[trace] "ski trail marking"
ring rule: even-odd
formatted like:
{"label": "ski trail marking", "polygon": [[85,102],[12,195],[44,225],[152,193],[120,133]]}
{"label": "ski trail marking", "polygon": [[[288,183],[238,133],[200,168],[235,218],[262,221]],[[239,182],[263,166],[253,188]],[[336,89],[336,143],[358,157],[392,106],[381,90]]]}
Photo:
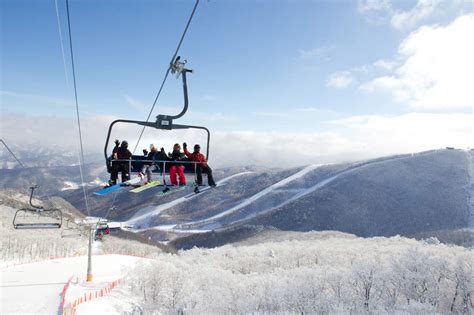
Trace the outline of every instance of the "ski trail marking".
{"label": "ski trail marking", "polygon": [[[128,220],[122,223],[129,225],[157,215],[163,211],[179,204],[192,200],[196,196],[200,195],[193,192],[187,195],[176,199],[167,203],[165,203],[155,207],[151,207],[153,210],[150,211],[141,215],[135,216]],[[234,174],[219,181],[217,183],[218,186],[236,177],[255,173],[247,171],[248,172],[243,172]],[[188,197],[193,196],[190,198]]]}
{"label": "ski trail marking", "polygon": [[239,204],[227,210],[206,219],[188,223],[189,224],[199,223],[203,223],[217,219],[232,213],[238,210],[247,206],[270,193],[275,189],[282,187],[291,182],[302,177],[308,173],[321,166],[322,165],[309,165],[300,171],[272,185],[268,187],[256,194],[245,200]]}

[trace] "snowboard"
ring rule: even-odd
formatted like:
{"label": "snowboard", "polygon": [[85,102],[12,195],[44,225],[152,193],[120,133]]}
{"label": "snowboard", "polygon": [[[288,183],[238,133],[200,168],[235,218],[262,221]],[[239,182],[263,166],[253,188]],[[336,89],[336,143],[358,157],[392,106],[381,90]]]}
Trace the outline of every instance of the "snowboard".
{"label": "snowboard", "polygon": [[218,185],[214,188],[213,188],[209,186],[205,186],[204,188],[197,190],[199,191],[194,191],[194,192],[188,195],[184,196],[185,199],[189,199],[195,197],[197,195],[199,195],[212,190],[213,189],[226,185],[226,183]]}
{"label": "snowboard", "polygon": [[129,187],[136,184],[140,183],[141,179],[139,176],[128,181],[114,185],[106,187],[98,191],[94,192],[95,195],[101,196],[106,195],[110,193],[121,189],[125,187]]}
{"label": "snowboard", "polygon": [[192,184],[190,185],[179,186],[175,187],[171,186],[168,187],[169,189],[167,192],[161,191],[157,194],[160,195],[168,195],[177,192],[185,190],[188,188],[193,187],[195,187],[195,184]]}
{"label": "snowboard", "polygon": [[141,192],[148,189],[159,185],[160,183],[160,181],[151,181],[145,185],[135,188],[131,190],[130,191],[130,192],[137,193]]}

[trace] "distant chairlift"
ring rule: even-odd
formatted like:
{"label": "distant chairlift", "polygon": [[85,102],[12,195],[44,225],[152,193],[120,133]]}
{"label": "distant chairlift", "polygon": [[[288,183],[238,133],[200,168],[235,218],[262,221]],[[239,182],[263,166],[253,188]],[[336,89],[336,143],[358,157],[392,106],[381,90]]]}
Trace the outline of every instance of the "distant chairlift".
{"label": "distant chairlift", "polygon": [[[178,56],[170,67],[171,72],[177,75],[177,77],[182,76],[184,99],[184,106],[182,110],[179,114],[172,116],[158,114],[155,122],[129,120],[119,119],[112,122],[109,127],[104,149],[104,153],[107,170],[110,173],[112,169],[113,163],[126,162],[130,164],[130,173],[139,173],[144,163],[151,162],[145,159],[143,155],[133,155],[131,160],[112,160],[108,153],[108,147],[113,126],[118,123],[135,124],[162,130],[185,129],[198,129],[206,131],[207,135],[206,158],[209,159],[210,132],[206,127],[200,126],[173,124],[175,123],[173,121],[183,116],[186,112],[188,108],[188,96],[186,76],[187,72],[192,73],[192,70],[185,68],[186,60],[183,62],[180,61],[180,56]],[[156,161],[161,170],[154,171],[154,173],[159,173],[163,178],[163,185],[164,183],[164,176],[169,174],[169,165],[177,162],[160,161]],[[192,174],[196,175],[196,165],[201,162],[185,161],[181,161],[179,163],[185,165],[185,174]]]}
{"label": "distant chairlift", "polygon": [[63,226],[63,228],[61,231],[61,238],[70,238],[81,237],[86,236],[86,232],[83,226],[79,224],[77,220],[72,221],[72,219],[70,218],[66,218],[66,226]]}
{"label": "distant chairlift", "polygon": [[107,222],[98,222],[98,225],[97,223],[95,231],[94,236],[94,240],[102,240],[104,235],[108,235],[110,234],[110,230],[109,226]]}
{"label": "distant chairlift", "polygon": [[62,222],[62,212],[58,209],[46,209],[41,206],[34,205],[32,202],[34,191],[39,186],[35,185],[30,188],[31,192],[29,202],[30,207],[28,208],[20,209],[16,211],[13,221],[13,225],[15,229],[52,229],[61,228]]}

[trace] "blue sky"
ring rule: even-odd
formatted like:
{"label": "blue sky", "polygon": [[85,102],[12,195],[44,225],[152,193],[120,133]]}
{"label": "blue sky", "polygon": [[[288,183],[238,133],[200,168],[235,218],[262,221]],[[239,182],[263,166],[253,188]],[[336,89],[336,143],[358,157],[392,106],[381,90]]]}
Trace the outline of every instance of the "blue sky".
{"label": "blue sky", "polygon": [[[207,126],[217,133],[217,150],[223,150],[229,136],[239,134],[243,146],[254,137],[262,137],[259,147],[286,152],[293,139],[310,138],[299,145],[337,147],[346,146],[348,153],[360,154],[387,137],[400,137],[393,144],[382,145],[371,151],[372,155],[421,149],[428,145],[470,145],[468,129],[458,127],[472,119],[472,94],[465,88],[458,91],[443,86],[444,70],[455,52],[449,51],[427,56],[431,44],[451,31],[462,37],[450,46],[471,51],[466,41],[472,33],[472,2],[431,0],[407,1],[373,0],[355,1],[201,1],[180,53],[197,72],[189,76],[190,112],[180,122]],[[194,1],[96,1],[70,0],[70,7],[79,100],[82,117],[94,121],[98,116],[145,120]],[[1,80],[2,124],[6,126],[6,115],[26,115],[36,117],[54,116],[61,121],[74,118],[73,94],[65,79],[54,0],[26,1],[3,0],[2,5],[2,61]],[[407,146],[397,145],[412,136],[398,133],[399,129],[435,127],[437,123],[447,118],[451,122],[446,133],[456,141],[424,141],[425,132]],[[182,102],[181,82],[170,76],[154,113],[176,113]],[[72,81],[67,38],[65,1],[58,0],[66,57],[69,85]],[[457,104],[440,104],[433,100],[451,99],[449,93],[460,96]],[[429,72],[423,62],[432,57],[440,71]],[[327,152],[327,160],[347,153],[339,148]],[[468,71],[472,62],[466,57],[468,63],[454,71]],[[465,73],[448,73],[460,82]],[[390,131],[377,129],[372,126],[394,126]],[[317,160],[321,155],[316,151],[310,156]],[[466,23],[454,23],[464,16]],[[371,137],[384,132],[380,139]]]}

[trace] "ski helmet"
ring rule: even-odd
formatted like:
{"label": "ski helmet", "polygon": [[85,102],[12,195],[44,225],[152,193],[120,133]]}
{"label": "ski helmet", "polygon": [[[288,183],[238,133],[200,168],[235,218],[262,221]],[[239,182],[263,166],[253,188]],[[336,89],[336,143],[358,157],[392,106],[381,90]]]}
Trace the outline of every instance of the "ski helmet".
{"label": "ski helmet", "polygon": [[121,146],[127,148],[128,146],[128,142],[125,140],[121,142]]}

